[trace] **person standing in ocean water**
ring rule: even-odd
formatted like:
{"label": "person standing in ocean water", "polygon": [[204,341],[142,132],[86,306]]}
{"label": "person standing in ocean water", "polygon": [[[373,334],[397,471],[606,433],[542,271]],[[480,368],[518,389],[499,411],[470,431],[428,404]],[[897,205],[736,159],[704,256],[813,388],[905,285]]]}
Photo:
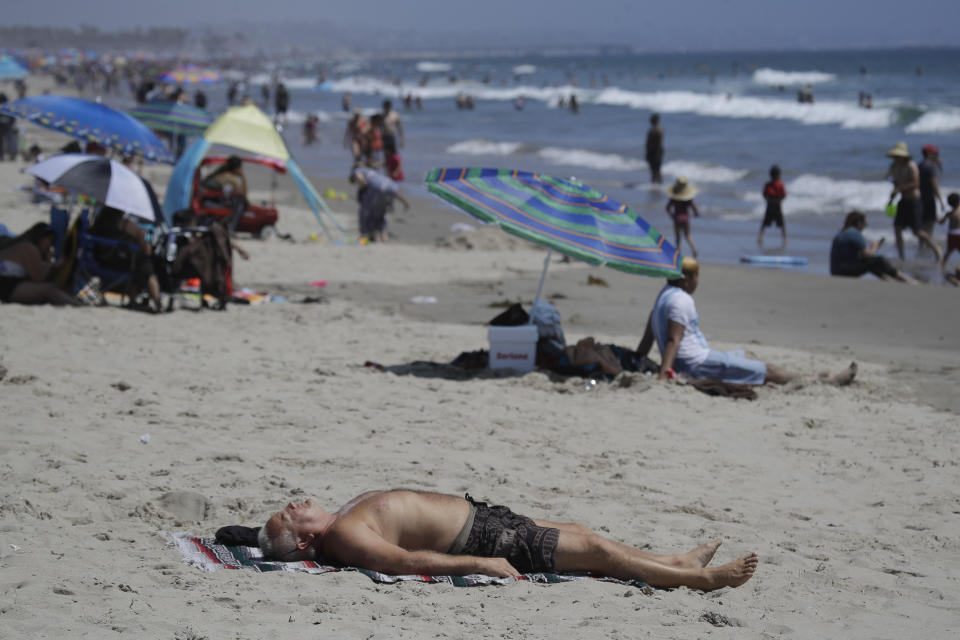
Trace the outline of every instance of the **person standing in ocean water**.
{"label": "person standing in ocean water", "polygon": [[645,147],[645,156],[650,170],[652,183],[658,184],[662,183],[661,168],[664,150],[664,133],[662,128],[659,123],[659,114],[653,113],[650,118],[651,125],[647,135]]}
{"label": "person standing in ocean water", "polygon": [[941,209],[945,209],[944,202],[939,190],[938,176],[942,169],[938,148],[931,144],[927,144],[922,147],[923,161],[918,165],[919,175],[919,185],[922,210],[922,216],[921,220],[924,231],[932,237],[937,219],[937,203],[939,202]]}
{"label": "person standing in ocean water", "polygon": [[287,120],[287,113],[290,99],[288,91],[283,83],[277,83],[274,96],[275,102],[275,108],[276,112],[275,117],[275,122],[285,125]]}
{"label": "person standing in ocean water", "polygon": [[384,147],[391,146],[396,149],[404,146],[404,135],[403,128],[400,116],[398,112],[392,108],[392,104],[390,100],[384,100],[382,104],[382,136]]}
{"label": "person standing in ocean water", "polygon": [[770,170],[770,180],[764,185],[763,196],[766,202],[766,212],[758,236],[758,246],[762,247],[764,230],[769,226],[775,225],[780,229],[782,237],[782,248],[786,248],[787,242],[785,226],[781,203],[786,196],[785,187],[780,179],[781,173],[779,166],[773,165]]}
{"label": "person standing in ocean water", "polygon": [[898,142],[886,155],[894,160],[888,171],[888,176],[892,178],[894,186],[888,203],[893,203],[896,196],[900,196],[894,221],[894,228],[899,259],[904,260],[903,237],[904,228],[911,229],[921,245],[929,246],[935,253],[938,263],[941,259],[941,252],[930,236],[923,228],[921,218],[920,182],[918,165],[911,158],[906,142]]}

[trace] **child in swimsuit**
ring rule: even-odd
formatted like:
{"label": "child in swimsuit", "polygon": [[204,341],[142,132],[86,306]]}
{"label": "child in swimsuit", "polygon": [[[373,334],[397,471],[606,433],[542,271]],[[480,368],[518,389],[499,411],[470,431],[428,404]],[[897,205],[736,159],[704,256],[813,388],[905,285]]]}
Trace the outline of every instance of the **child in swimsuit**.
{"label": "child in swimsuit", "polygon": [[785,187],[780,179],[781,171],[777,165],[773,165],[770,170],[770,180],[764,185],[763,194],[766,205],[765,215],[759,231],[758,240],[758,246],[762,247],[763,234],[767,227],[775,225],[781,230],[782,240],[782,246],[787,247],[786,232],[781,204],[786,195]]}
{"label": "child in swimsuit", "polygon": [[676,248],[681,249],[681,231],[689,244],[694,257],[699,255],[690,235],[690,219],[691,213],[698,218],[699,212],[693,199],[697,192],[696,188],[687,182],[686,178],[678,177],[673,185],[666,189],[670,200],[665,209],[674,222],[675,240]]}
{"label": "child in swimsuit", "polygon": [[951,209],[939,221],[940,225],[949,219],[946,249],[941,262],[941,268],[945,268],[948,257],[953,250],[960,252],[960,194],[953,192],[948,195],[947,202]]}

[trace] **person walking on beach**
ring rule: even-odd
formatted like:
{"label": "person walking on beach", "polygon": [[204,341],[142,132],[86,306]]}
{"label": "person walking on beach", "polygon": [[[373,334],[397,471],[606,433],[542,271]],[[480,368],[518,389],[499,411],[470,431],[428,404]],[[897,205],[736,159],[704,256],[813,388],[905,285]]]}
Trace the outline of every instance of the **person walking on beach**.
{"label": "person walking on beach", "polygon": [[[647,322],[645,330],[636,352],[637,359],[647,357],[655,340],[661,353],[660,380],[672,379],[678,373],[694,379],[713,379],[725,382],[756,385],[768,383],[784,384],[803,376],[765,362],[747,358],[743,350],[722,352],[711,349],[699,327],[699,317],[692,297],[699,284],[699,262],[686,256],[681,263],[682,278],[670,279],[658,296]],[[833,376],[822,374],[818,378],[823,382],[840,386],[852,383],[857,371],[857,363],[852,363],[847,369]]]}
{"label": "person walking on beach", "polygon": [[693,199],[697,192],[696,188],[688,182],[686,178],[681,176],[677,178],[674,184],[666,189],[670,199],[666,206],[666,210],[673,221],[675,236],[675,245],[677,249],[681,249],[681,232],[686,239],[691,249],[693,256],[697,257],[698,253],[690,234],[690,221],[691,213],[699,218],[699,213]]}
{"label": "person walking on beach", "polygon": [[782,237],[782,248],[786,248],[787,242],[785,226],[781,203],[786,196],[785,188],[780,179],[781,173],[779,166],[773,165],[770,170],[770,179],[763,188],[763,196],[766,202],[766,209],[764,218],[760,228],[757,243],[762,248],[764,231],[769,226],[775,225],[780,229]]}
{"label": "person walking on beach", "polygon": [[743,585],[754,575],[760,559],[754,552],[721,566],[707,567],[723,540],[715,539],[681,555],[657,555],[602,537],[581,524],[553,522],[519,515],[505,506],[489,505],[471,498],[416,490],[397,489],[364,492],[330,514],[309,498],[301,503],[290,502],[284,509],[272,515],[258,533],[258,541],[265,558],[279,561],[326,560],[394,575],[415,574],[452,575],[482,574],[497,577],[516,577],[522,573],[585,572],[628,580],[640,580],[655,587],[685,587],[706,591]]}
{"label": "person walking on beach", "polygon": [[664,151],[664,133],[660,123],[659,114],[653,113],[650,118],[651,125],[646,137],[645,150],[645,157],[650,169],[652,183],[658,184],[662,183],[661,168]]}
{"label": "person walking on beach", "polygon": [[950,211],[945,214],[939,221],[940,225],[949,220],[946,248],[941,263],[941,268],[945,269],[948,256],[955,250],[960,251],[960,194],[953,192],[947,197],[947,202],[950,207]]}
{"label": "person walking on beach", "polygon": [[922,147],[923,161],[918,165],[920,197],[922,210],[921,225],[924,231],[932,237],[937,218],[937,203],[939,202],[941,210],[945,210],[944,202],[939,190],[938,177],[942,169],[938,148],[931,144],[927,144]]}
{"label": "person walking on beach", "polygon": [[887,175],[892,178],[894,185],[889,201],[891,205],[899,193],[900,197],[894,221],[894,229],[899,259],[904,260],[903,235],[904,228],[911,229],[921,245],[929,246],[935,253],[937,262],[941,261],[941,251],[926,231],[921,227],[921,205],[919,183],[919,170],[917,164],[912,160],[906,142],[898,142],[886,155],[893,159]]}

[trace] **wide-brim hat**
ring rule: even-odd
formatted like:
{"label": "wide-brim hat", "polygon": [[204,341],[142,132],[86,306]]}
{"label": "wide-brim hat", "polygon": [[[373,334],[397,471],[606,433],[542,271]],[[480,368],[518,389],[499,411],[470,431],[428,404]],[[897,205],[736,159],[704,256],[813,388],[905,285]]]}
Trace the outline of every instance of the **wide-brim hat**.
{"label": "wide-brim hat", "polygon": [[688,201],[694,198],[698,191],[695,187],[688,182],[686,178],[681,176],[676,179],[675,183],[666,189],[667,195],[672,199],[680,201]]}
{"label": "wide-brim hat", "polygon": [[900,158],[911,158],[908,147],[906,142],[897,142],[892,149],[891,149],[886,153],[887,157]]}

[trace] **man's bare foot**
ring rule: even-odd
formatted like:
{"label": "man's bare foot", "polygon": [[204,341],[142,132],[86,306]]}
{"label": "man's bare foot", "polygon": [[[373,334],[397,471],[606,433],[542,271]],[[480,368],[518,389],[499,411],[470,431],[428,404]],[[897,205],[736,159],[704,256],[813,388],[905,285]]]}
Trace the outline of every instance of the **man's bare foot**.
{"label": "man's bare foot", "polygon": [[738,587],[748,581],[756,571],[759,561],[758,555],[755,551],[748,555],[721,566],[703,569],[706,573],[707,581],[704,591],[710,591],[725,587]]}
{"label": "man's bare foot", "polygon": [[849,367],[836,375],[825,379],[825,382],[839,386],[845,386],[852,383],[858,370],[858,365],[852,361]]}
{"label": "man's bare foot", "polygon": [[677,566],[687,568],[702,568],[707,566],[714,556],[718,548],[723,542],[722,538],[718,538],[714,540],[706,543],[684,554],[677,556],[678,559]]}

